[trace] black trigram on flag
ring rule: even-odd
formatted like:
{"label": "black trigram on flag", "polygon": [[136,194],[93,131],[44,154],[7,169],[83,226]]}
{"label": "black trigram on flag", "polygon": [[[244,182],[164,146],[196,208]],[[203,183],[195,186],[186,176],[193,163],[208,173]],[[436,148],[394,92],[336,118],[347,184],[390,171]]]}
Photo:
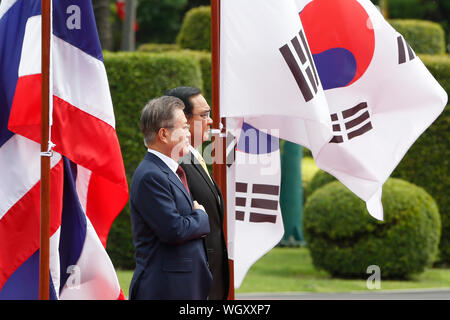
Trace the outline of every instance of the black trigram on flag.
{"label": "black trigram on flag", "polygon": [[[306,102],[310,101],[314,96],[317,93],[319,84],[317,72],[314,66],[313,60],[306,41],[303,31],[300,29],[299,35],[294,37],[291,41],[292,48],[287,44],[283,46],[279,49],[294,77]],[[294,51],[301,64],[299,64],[293,52]]]}
{"label": "black trigram on flag", "polygon": [[329,143],[342,143],[347,140],[350,140],[358,136],[360,136],[371,130],[373,128],[370,120],[370,116],[366,102],[362,102],[354,107],[343,111],[340,113],[335,113],[331,114],[332,126],[333,131],[335,135]]}
{"label": "black trigram on flag", "polygon": [[278,199],[280,186],[276,185],[260,184],[254,184],[242,182],[236,182],[236,194],[235,203],[236,209],[235,216],[236,220],[243,221],[247,221],[255,223],[260,223],[264,222],[276,224],[278,206],[279,202]]}
{"label": "black trigram on flag", "polygon": [[415,56],[414,52],[410,46],[401,35],[397,37],[398,51],[398,63],[401,64],[405,63],[405,62],[413,60]]}

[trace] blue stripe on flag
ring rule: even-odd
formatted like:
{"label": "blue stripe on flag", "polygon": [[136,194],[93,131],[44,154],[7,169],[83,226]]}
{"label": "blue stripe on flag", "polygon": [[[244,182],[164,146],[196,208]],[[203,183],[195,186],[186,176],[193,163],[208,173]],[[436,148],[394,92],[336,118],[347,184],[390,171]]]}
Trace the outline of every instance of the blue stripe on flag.
{"label": "blue stripe on flag", "polygon": [[[39,250],[38,250],[27,260],[10,276],[0,292],[0,300],[35,300],[39,299]],[[49,296],[51,300],[55,300],[56,296],[51,277],[50,275],[50,292]]]}
{"label": "blue stripe on flag", "polygon": [[60,270],[61,274],[60,287],[60,293],[70,274],[67,273],[69,266],[76,265],[81,253],[85,241],[87,224],[85,213],[83,211],[77,195],[75,184],[76,174],[76,166],[65,157],[64,158],[64,185],[63,208],[59,249],[60,259]]}
{"label": "blue stripe on flag", "polygon": [[274,152],[279,149],[279,139],[276,137],[270,135],[259,130],[245,122],[244,122],[242,126],[242,131],[238,142],[237,147],[240,151],[251,154],[266,154]]}
{"label": "blue stripe on flag", "polygon": [[0,81],[1,85],[0,90],[0,148],[14,134],[7,128],[11,108],[18,77],[18,70],[20,62],[21,53],[26,23],[29,17],[40,14],[41,10],[41,4],[40,0],[18,0],[7,12],[0,20]]}
{"label": "blue stripe on flag", "polygon": [[103,57],[101,47],[98,36],[91,0],[79,0],[75,1],[71,0],[59,0],[53,2],[53,34],[88,54],[102,61],[103,61]]}

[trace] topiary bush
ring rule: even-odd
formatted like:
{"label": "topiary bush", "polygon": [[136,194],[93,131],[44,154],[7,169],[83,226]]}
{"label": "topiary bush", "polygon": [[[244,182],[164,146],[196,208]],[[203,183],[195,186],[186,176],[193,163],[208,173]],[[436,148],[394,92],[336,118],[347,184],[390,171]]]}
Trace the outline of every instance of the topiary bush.
{"label": "topiary bush", "polygon": [[335,277],[358,277],[367,278],[366,268],[371,265],[380,266],[382,278],[407,278],[413,274],[422,272],[425,268],[433,263],[437,253],[441,227],[438,208],[432,197],[421,188],[403,180],[391,178],[384,184],[382,200],[384,211],[384,221],[379,221],[371,217],[367,212],[365,204],[338,181],[332,182],[317,190],[310,196],[304,208],[303,221],[305,235],[313,262],[315,267],[325,270]]}
{"label": "topiary bush", "polygon": [[201,6],[192,9],[187,12],[185,16],[179,33],[176,40],[181,48],[197,50],[204,50],[211,51],[211,11],[210,6]]}
{"label": "topiary bush", "polygon": [[[448,141],[450,141],[450,108],[448,104],[444,111],[438,118],[414,143],[391,175],[391,176],[406,180],[424,188],[435,200],[439,208],[442,225],[442,234],[439,247],[440,251],[439,261],[443,263],[450,263],[450,198],[448,195],[450,188],[450,150],[448,147]],[[450,57],[443,55],[438,56],[426,55],[420,55],[420,58],[428,69],[450,96]],[[336,180],[333,176],[321,170],[319,170],[304,190],[304,199],[307,199],[314,191],[328,183]]]}
{"label": "topiary bush", "polygon": [[335,177],[328,173],[324,171],[319,169],[314,175],[312,179],[310,181],[306,186],[304,193],[305,202],[308,197],[316,190],[329,183],[337,180]]}
{"label": "topiary bush", "polygon": [[395,29],[404,36],[405,40],[407,41],[417,54],[444,54],[446,50],[445,45],[446,47],[445,34],[443,28],[437,23],[429,21],[406,19],[393,19],[388,21],[392,26]]}

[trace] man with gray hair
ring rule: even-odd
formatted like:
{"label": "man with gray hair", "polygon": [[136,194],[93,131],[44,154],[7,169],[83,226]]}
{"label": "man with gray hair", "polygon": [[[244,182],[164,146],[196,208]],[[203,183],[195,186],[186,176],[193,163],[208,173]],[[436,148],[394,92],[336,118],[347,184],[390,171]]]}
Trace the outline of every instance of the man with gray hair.
{"label": "man with gray hair", "polygon": [[136,250],[136,266],[130,286],[130,299],[206,299],[210,288],[212,277],[208,266],[203,239],[210,231],[208,217],[203,206],[192,200],[188,187],[184,171],[177,163],[178,159],[189,152],[189,126],[183,111],[185,105],[179,98],[165,96],[148,101],[141,114],[140,125],[148,151],[136,170],[132,180],[130,195],[130,211],[133,239]]}

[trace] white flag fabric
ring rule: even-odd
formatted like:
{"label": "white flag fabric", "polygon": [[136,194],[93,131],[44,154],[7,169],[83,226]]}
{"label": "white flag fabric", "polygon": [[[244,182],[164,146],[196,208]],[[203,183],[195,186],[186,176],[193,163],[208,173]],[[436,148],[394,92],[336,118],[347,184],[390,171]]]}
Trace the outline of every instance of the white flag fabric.
{"label": "white flag fabric", "polygon": [[432,76],[402,36],[387,23],[377,9],[369,0],[298,1],[300,15],[304,28],[324,90],[334,133],[334,137],[315,159],[318,166],[336,177],[353,192],[366,202],[369,213],[377,219],[383,219],[381,200],[382,186],[413,143],[444,109],[447,101],[446,93]]}
{"label": "white flag fabric", "polygon": [[280,209],[279,198],[281,186],[281,175],[279,141],[278,137],[274,136],[274,132],[265,132],[258,130],[240,118],[227,121],[228,136],[233,136],[236,144],[230,146],[235,149],[234,161],[228,161],[227,178],[227,191],[228,199],[227,203],[228,243],[229,258],[234,261],[234,288],[239,288],[249,268],[262,256],[274,247],[281,239],[284,233],[282,217]]}
{"label": "white flag fabric", "polygon": [[[221,3],[221,60],[220,93],[221,117],[245,117],[246,123],[260,130],[279,129],[279,137],[302,145],[311,150],[317,165],[337,178],[366,203],[368,211],[374,218],[383,219],[381,196],[383,184],[414,142],[439,115],[446,105],[447,95],[402,36],[387,23],[373,4],[368,0],[228,0]],[[241,232],[249,232],[240,228],[231,207],[228,220],[229,236],[234,238],[234,249],[241,248]],[[255,240],[255,246],[247,249],[247,254],[262,256],[268,250],[258,245],[257,236],[262,241],[270,235],[254,231],[255,235],[245,234]],[[234,255],[235,277],[244,277],[240,273],[247,261],[244,254]],[[236,181],[253,173],[249,170],[244,172],[234,172]],[[228,198],[234,198],[233,190],[229,190]]]}
{"label": "white flag fabric", "polygon": [[[221,6],[221,117],[233,117],[240,114],[250,118],[249,123],[259,128],[280,128],[280,137],[300,144],[311,149],[317,165],[337,178],[353,192],[366,202],[369,213],[378,219],[382,219],[381,193],[383,184],[415,140],[441,113],[447,101],[447,95],[400,34],[391,27],[369,0],[288,0],[281,2],[275,0],[253,1],[228,0]],[[326,123],[333,132],[332,139],[322,143],[326,135],[320,124]],[[320,81],[319,86],[315,80],[316,71]],[[322,118],[325,113],[331,124]],[[300,16],[301,22],[294,21]]]}
{"label": "white flag fabric", "polygon": [[[277,1],[254,1],[227,0],[221,3],[221,45],[220,54],[221,58],[220,101],[222,117],[245,117],[246,121],[264,129],[277,128],[281,138],[291,140],[308,148],[316,155],[325,146],[332,137],[330,117],[326,105],[325,97],[315,70],[307,45],[298,33],[302,29],[295,2],[291,0]],[[298,84],[292,80],[292,74],[279,50],[284,44],[288,45],[287,49],[293,52],[297,49],[305,51],[305,62],[301,69],[307,76],[309,94],[307,102],[299,92]],[[292,38],[296,39],[294,46],[291,42]]]}

